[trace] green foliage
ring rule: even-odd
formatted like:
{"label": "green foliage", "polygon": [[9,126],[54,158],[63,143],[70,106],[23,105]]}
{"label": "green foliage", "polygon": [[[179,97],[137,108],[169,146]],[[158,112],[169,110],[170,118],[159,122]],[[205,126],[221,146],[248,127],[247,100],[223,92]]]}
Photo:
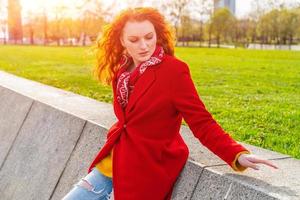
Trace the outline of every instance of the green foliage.
{"label": "green foliage", "polygon": [[233,16],[228,8],[220,8],[215,11],[212,17],[211,22],[212,32],[215,36],[217,41],[218,46],[220,43],[221,37],[223,37],[225,39],[229,36],[233,35],[236,21],[235,17]]}
{"label": "green foliage", "polygon": [[286,44],[288,40],[290,45],[291,43],[292,45],[294,37],[296,36],[300,29],[299,30],[300,18],[300,13],[297,13],[297,9],[293,10],[289,10],[284,8],[285,9],[275,9],[265,14],[259,19],[257,29],[258,34],[261,36],[261,43],[269,43]]}
{"label": "green foliage", "polygon": [[[232,43],[242,46],[246,46],[250,43],[275,44],[295,44],[299,43],[300,33],[300,8],[292,8],[288,9],[284,7],[278,9],[274,9],[266,13],[256,13],[252,16],[247,18],[239,19],[232,15],[228,8],[218,8],[211,16],[210,20],[204,23],[199,21],[193,20],[189,14],[183,14],[181,17],[181,24],[177,36],[179,38],[183,37],[187,40],[193,41],[197,41],[201,40],[201,42],[206,41],[210,44],[218,43],[218,45]],[[187,41],[186,44],[190,44]]]}

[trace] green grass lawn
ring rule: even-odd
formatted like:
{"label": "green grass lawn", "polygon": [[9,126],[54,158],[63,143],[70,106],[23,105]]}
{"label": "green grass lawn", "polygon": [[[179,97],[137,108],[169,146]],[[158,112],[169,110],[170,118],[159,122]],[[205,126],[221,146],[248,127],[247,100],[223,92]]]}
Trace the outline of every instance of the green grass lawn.
{"label": "green grass lawn", "polygon": [[[269,51],[234,49],[181,48],[177,47],[176,56],[188,63],[190,67],[193,79],[201,99],[217,121],[234,139],[265,148],[290,155],[300,160],[300,128],[299,124],[300,114],[300,52],[286,51]],[[105,102],[112,102],[112,92],[110,87],[100,85],[91,75],[94,59],[93,55],[88,51],[88,47],[48,47],[26,46],[0,46],[0,69],[17,75],[67,90]]]}

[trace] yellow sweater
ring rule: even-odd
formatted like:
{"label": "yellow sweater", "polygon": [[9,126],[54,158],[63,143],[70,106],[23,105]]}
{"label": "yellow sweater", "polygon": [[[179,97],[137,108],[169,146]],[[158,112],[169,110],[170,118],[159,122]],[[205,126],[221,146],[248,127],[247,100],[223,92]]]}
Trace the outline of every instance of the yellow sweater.
{"label": "yellow sweater", "polygon": [[96,167],[100,172],[106,176],[111,177],[112,177],[112,164],[113,148],[108,155],[98,163],[97,162]]}

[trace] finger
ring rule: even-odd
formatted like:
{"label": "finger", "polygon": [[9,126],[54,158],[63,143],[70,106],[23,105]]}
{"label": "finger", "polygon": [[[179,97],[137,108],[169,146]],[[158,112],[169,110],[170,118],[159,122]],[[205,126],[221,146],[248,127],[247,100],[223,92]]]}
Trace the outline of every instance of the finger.
{"label": "finger", "polygon": [[264,159],[257,156],[256,155],[252,155],[252,156],[247,157],[248,160],[252,162],[259,163],[263,162],[264,160]]}
{"label": "finger", "polygon": [[275,164],[268,160],[263,159],[255,157],[253,157],[249,160],[252,162],[257,163],[261,163],[267,165],[276,169],[278,169],[278,168]]}
{"label": "finger", "polygon": [[264,160],[264,161],[260,163],[262,163],[269,166],[274,168],[277,169],[279,168],[275,165],[275,164],[268,160]]}
{"label": "finger", "polygon": [[256,170],[259,170],[259,166],[257,165],[256,165],[250,161],[246,159],[245,158],[244,163],[246,165],[243,165],[251,168],[252,168]]}

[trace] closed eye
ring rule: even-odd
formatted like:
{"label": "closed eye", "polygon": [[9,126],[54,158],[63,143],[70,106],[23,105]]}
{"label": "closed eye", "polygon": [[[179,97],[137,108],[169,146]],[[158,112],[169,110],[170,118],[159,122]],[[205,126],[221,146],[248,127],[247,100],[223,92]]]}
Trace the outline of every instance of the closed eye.
{"label": "closed eye", "polygon": [[[153,38],[153,33],[151,32],[147,34],[146,33],[145,39],[150,40]],[[133,43],[137,42],[139,39],[130,39],[129,41]],[[137,38],[137,36],[136,36],[130,36],[128,37]]]}
{"label": "closed eye", "polygon": [[153,36],[152,36],[148,37],[145,38],[149,40],[153,38]]}

